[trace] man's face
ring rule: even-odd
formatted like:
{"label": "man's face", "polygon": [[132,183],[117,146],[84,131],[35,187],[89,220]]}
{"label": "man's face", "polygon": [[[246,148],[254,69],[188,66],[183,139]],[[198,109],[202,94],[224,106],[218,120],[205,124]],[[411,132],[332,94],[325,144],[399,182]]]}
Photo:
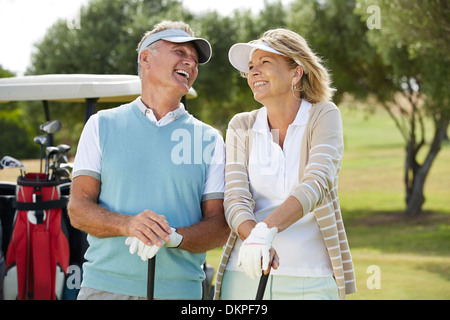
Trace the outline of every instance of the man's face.
{"label": "man's face", "polygon": [[198,54],[193,44],[189,42],[185,43],[174,43],[162,40],[160,45],[157,54],[149,53],[148,57],[150,65],[149,74],[149,79],[152,84],[167,87],[177,91],[181,96],[185,95],[192,86],[198,74]]}

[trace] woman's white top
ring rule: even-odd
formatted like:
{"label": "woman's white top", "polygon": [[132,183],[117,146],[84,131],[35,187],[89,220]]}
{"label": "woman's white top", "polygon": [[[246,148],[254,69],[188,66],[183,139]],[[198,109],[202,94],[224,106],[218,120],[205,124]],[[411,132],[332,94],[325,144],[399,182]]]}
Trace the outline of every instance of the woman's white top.
{"label": "woman's white top", "polygon": [[[308,120],[311,104],[303,99],[300,108],[294,121],[288,128],[282,150],[278,143],[274,142],[278,136],[276,130],[270,131],[268,123],[266,106],[260,109],[253,127],[254,135],[253,146],[249,158],[249,165],[248,170],[249,174],[250,188],[255,204],[254,212],[257,222],[261,221],[268,216],[288,198],[292,190],[299,182],[299,173],[300,153],[302,140]],[[277,234],[272,244],[279,256],[280,264],[278,270],[272,269],[271,274],[278,275],[313,277],[333,276],[332,268],[325,244],[313,212],[306,214],[298,221],[285,230]],[[238,238],[230,256],[226,270],[243,271],[242,268],[237,267],[238,254],[242,241]]]}

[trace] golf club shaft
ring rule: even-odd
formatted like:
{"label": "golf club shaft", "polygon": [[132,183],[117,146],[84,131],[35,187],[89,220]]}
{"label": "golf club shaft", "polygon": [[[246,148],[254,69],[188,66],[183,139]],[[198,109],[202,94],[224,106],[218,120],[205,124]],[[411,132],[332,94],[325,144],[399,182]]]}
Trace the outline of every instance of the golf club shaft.
{"label": "golf club shaft", "polygon": [[43,155],[43,145],[41,145],[40,158],[40,173],[42,173],[42,169]]}
{"label": "golf club shaft", "polygon": [[154,298],[154,293],[155,273],[155,268],[156,256],[155,256],[148,260],[148,271],[147,290],[147,299],[149,300],[153,300]]}
{"label": "golf club shaft", "polygon": [[267,283],[269,275],[270,274],[264,275],[266,274],[262,274],[257,291],[256,297],[255,300],[262,300],[264,295],[265,290]]}

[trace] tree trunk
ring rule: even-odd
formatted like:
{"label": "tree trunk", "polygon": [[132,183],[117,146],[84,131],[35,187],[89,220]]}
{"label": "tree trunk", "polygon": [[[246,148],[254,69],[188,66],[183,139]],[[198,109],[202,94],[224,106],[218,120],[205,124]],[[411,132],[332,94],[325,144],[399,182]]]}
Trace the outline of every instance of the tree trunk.
{"label": "tree trunk", "polygon": [[[410,216],[418,214],[422,212],[422,207],[425,202],[424,191],[424,186],[427,173],[425,173],[425,170],[418,170],[414,175],[413,179],[412,188],[407,188],[406,201],[406,215]],[[421,169],[425,169],[422,166]]]}
{"label": "tree trunk", "polygon": [[449,123],[449,119],[443,118],[436,125],[433,140],[426,158],[422,165],[418,164],[417,159],[418,149],[414,147],[414,141],[409,141],[406,149],[405,172],[406,200],[406,215],[416,215],[422,212],[422,207],[425,201],[424,190],[425,181],[435,159],[441,148],[441,144]]}
{"label": "tree trunk", "polygon": [[445,130],[444,131],[443,137],[443,141],[448,141],[450,140],[448,134],[448,125],[449,125],[447,122],[447,126]]}
{"label": "tree trunk", "polygon": [[425,177],[423,167],[419,165],[416,158],[417,158],[418,149],[414,140],[410,139],[407,144],[406,150],[405,171],[406,203],[406,215],[414,215],[419,214],[422,210],[422,206],[425,201],[424,192],[423,194]]}

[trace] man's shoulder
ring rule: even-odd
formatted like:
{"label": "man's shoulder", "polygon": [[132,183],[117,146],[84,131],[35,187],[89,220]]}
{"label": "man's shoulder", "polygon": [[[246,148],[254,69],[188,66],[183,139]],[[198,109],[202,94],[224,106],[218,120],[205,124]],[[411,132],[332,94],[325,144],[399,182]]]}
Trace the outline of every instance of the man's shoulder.
{"label": "man's shoulder", "polygon": [[97,112],[98,116],[101,118],[107,118],[114,117],[118,115],[122,115],[124,113],[130,112],[132,109],[133,102],[128,103],[124,104],[123,104],[119,106],[108,109],[101,110]]}
{"label": "man's shoulder", "polygon": [[193,127],[198,126],[200,126],[201,127],[203,132],[205,132],[210,131],[219,134],[219,131],[211,125],[204,122],[200,120],[192,115],[188,113],[186,118],[186,122],[188,125],[192,125]]}

